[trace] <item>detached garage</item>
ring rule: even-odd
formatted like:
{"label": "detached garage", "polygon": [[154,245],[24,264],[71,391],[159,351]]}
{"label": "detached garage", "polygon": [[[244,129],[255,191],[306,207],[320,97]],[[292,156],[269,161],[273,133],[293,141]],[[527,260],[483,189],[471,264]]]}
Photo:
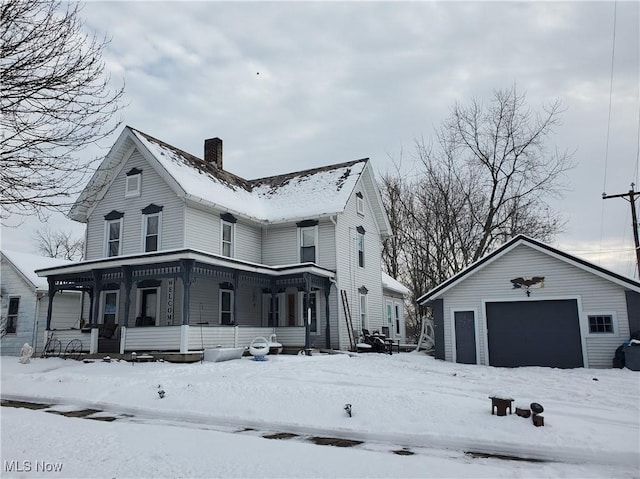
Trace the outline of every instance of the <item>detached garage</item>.
{"label": "detached garage", "polygon": [[435,354],[437,358],[455,362],[503,367],[538,366],[565,368],[588,367],[610,368],[616,348],[629,339],[630,333],[640,330],[640,283],[597,266],[527,237],[520,235],[418,299],[419,304],[431,307],[436,339]]}

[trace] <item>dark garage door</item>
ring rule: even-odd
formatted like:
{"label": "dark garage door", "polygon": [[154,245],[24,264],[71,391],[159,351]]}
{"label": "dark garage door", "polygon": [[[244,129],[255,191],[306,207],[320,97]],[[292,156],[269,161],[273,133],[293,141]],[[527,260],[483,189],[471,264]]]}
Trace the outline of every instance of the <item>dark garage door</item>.
{"label": "dark garage door", "polygon": [[551,300],[547,301],[531,301],[486,303],[488,333],[489,365],[504,367],[533,366],[541,366],[565,368],[583,367],[583,361],[577,304],[576,300]]}

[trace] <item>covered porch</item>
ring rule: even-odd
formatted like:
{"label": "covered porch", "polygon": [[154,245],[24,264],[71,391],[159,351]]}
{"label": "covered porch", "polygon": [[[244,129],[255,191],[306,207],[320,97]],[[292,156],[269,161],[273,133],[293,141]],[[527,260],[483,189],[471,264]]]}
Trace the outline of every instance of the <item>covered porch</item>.
{"label": "covered porch", "polygon": [[84,291],[86,299],[83,303],[86,318],[77,333],[88,346],[84,348],[90,353],[107,352],[173,351],[183,353],[216,347],[246,347],[255,337],[277,335],[277,340],[286,347],[309,348],[313,346],[331,348],[331,328],[337,327],[337,321],[330,316],[329,297],[335,273],[311,263],[282,266],[267,266],[192,250],[184,249],[87,261],[69,266],[37,270],[38,275],[47,277],[49,289],[45,342],[57,325],[51,308],[56,292],[68,290]]}

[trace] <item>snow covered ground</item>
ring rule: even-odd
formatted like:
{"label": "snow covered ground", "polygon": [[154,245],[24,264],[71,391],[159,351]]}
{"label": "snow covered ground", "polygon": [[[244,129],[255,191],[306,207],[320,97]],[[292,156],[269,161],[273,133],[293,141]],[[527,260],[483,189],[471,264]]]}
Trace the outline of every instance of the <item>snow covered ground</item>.
{"label": "snow covered ground", "polygon": [[[1,357],[1,397],[55,404],[50,409],[61,411],[89,408],[105,411],[95,415],[118,417],[113,423],[66,417],[42,411],[1,407],[2,477],[490,477],[640,477],[640,372],[617,370],[525,368],[507,369],[445,363],[418,352],[395,355],[270,356],[267,362],[256,362],[247,358],[219,363],[190,364],[105,362],[85,363],[59,359],[36,359],[24,366],[15,357]],[[544,406],[544,427],[534,427],[531,421],[512,414],[504,417],[492,416],[489,396],[504,395],[514,398],[514,409],[536,401]],[[308,439],[314,436],[364,441],[353,447],[318,446]],[[479,457],[468,452],[534,459],[539,462]],[[267,439],[262,436],[283,432],[297,435],[289,439]],[[354,417],[347,417],[344,404],[351,403]],[[411,451],[414,455],[398,455],[392,451]],[[161,400],[158,389],[166,392]]]}

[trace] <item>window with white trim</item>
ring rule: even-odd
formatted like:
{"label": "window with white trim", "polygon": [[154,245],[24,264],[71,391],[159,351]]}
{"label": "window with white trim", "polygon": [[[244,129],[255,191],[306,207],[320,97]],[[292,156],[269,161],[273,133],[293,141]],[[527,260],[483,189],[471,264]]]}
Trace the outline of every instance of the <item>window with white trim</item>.
{"label": "window with white trim", "polygon": [[126,173],[125,182],[125,198],[140,196],[141,192],[141,176],[142,170],[136,168],[132,168],[131,170]]}
{"label": "window with white trim", "polygon": [[610,333],[614,333],[614,326],[613,315],[609,314],[593,314],[588,316],[589,332],[593,334]]}
{"label": "window with white trim", "polygon": [[9,300],[7,319],[6,328],[6,333],[11,334],[16,333],[19,309],[20,297],[11,297]]}
{"label": "window with white trim", "polygon": [[299,228],[300,257],[300,262],[316,262],[316,248],[317,226],[307,227]]}
{"label": "window with white trim", "polygon": [[[280,314],[281,294],[276,294],[274,298],[270,293],[263,293],[263,299],[264,309],[263,309],[266,313],[264,324],[270,327],[275,327],[280,326]],[[272,303],[272,296],[274,300],[274,303]]]}
{"label": "window with white trim", "polygon": [[356,242],[358,261],[358,266],[364,268],[365,264],[365,238],[364,234],[365,230],[361,227],[358,227],[356,234]]}
{"label": "window with white trim", "polygon": [[359,298],[359,305],[360,315],[361,329],[368,329],[367,301],[367,293],[360,293]]}
{"label": "window with white trim", "polygon": [[400,327],[400,313],[401,309],[399,304],[397,303],[396,303],[394,308],[395,314],[396,334],[401,334]]}
{"label": "window with white trim", "polygon": [[391,301],[387,301],[386,304],[386,314],[388,326],[393,324],[393,320],[392,311],[393,305]]}
{"label": "window with white trim", "polygon": [[160,248],[160,227],[161,213],[156,213],[154,214],[144,215],[144,252],[149,252],[158,251]]}
{"label": "window with white trim", "polygon": [[358,192],[356,194],[356,209],[358,214],[360,215],[364,215],[364,201],[362,193]]}
{"label": "window with white trim", "polygon": [[227,289],[220,289],[219,296],[219,323],[222,325],[234,325],[233,309],[234,291]]}
{"label": "window with white trim", "polygon": [[105,256],[112,257],[121,255],[122,251],[122,225],[123,221],[120,217],[119,219],[107,220],[105,228]]}
{"label": "window with white trim", "polygon": [[235,224],[221,219],[221,255],[228,257],[233,257],[234,253],[234,248]]}

